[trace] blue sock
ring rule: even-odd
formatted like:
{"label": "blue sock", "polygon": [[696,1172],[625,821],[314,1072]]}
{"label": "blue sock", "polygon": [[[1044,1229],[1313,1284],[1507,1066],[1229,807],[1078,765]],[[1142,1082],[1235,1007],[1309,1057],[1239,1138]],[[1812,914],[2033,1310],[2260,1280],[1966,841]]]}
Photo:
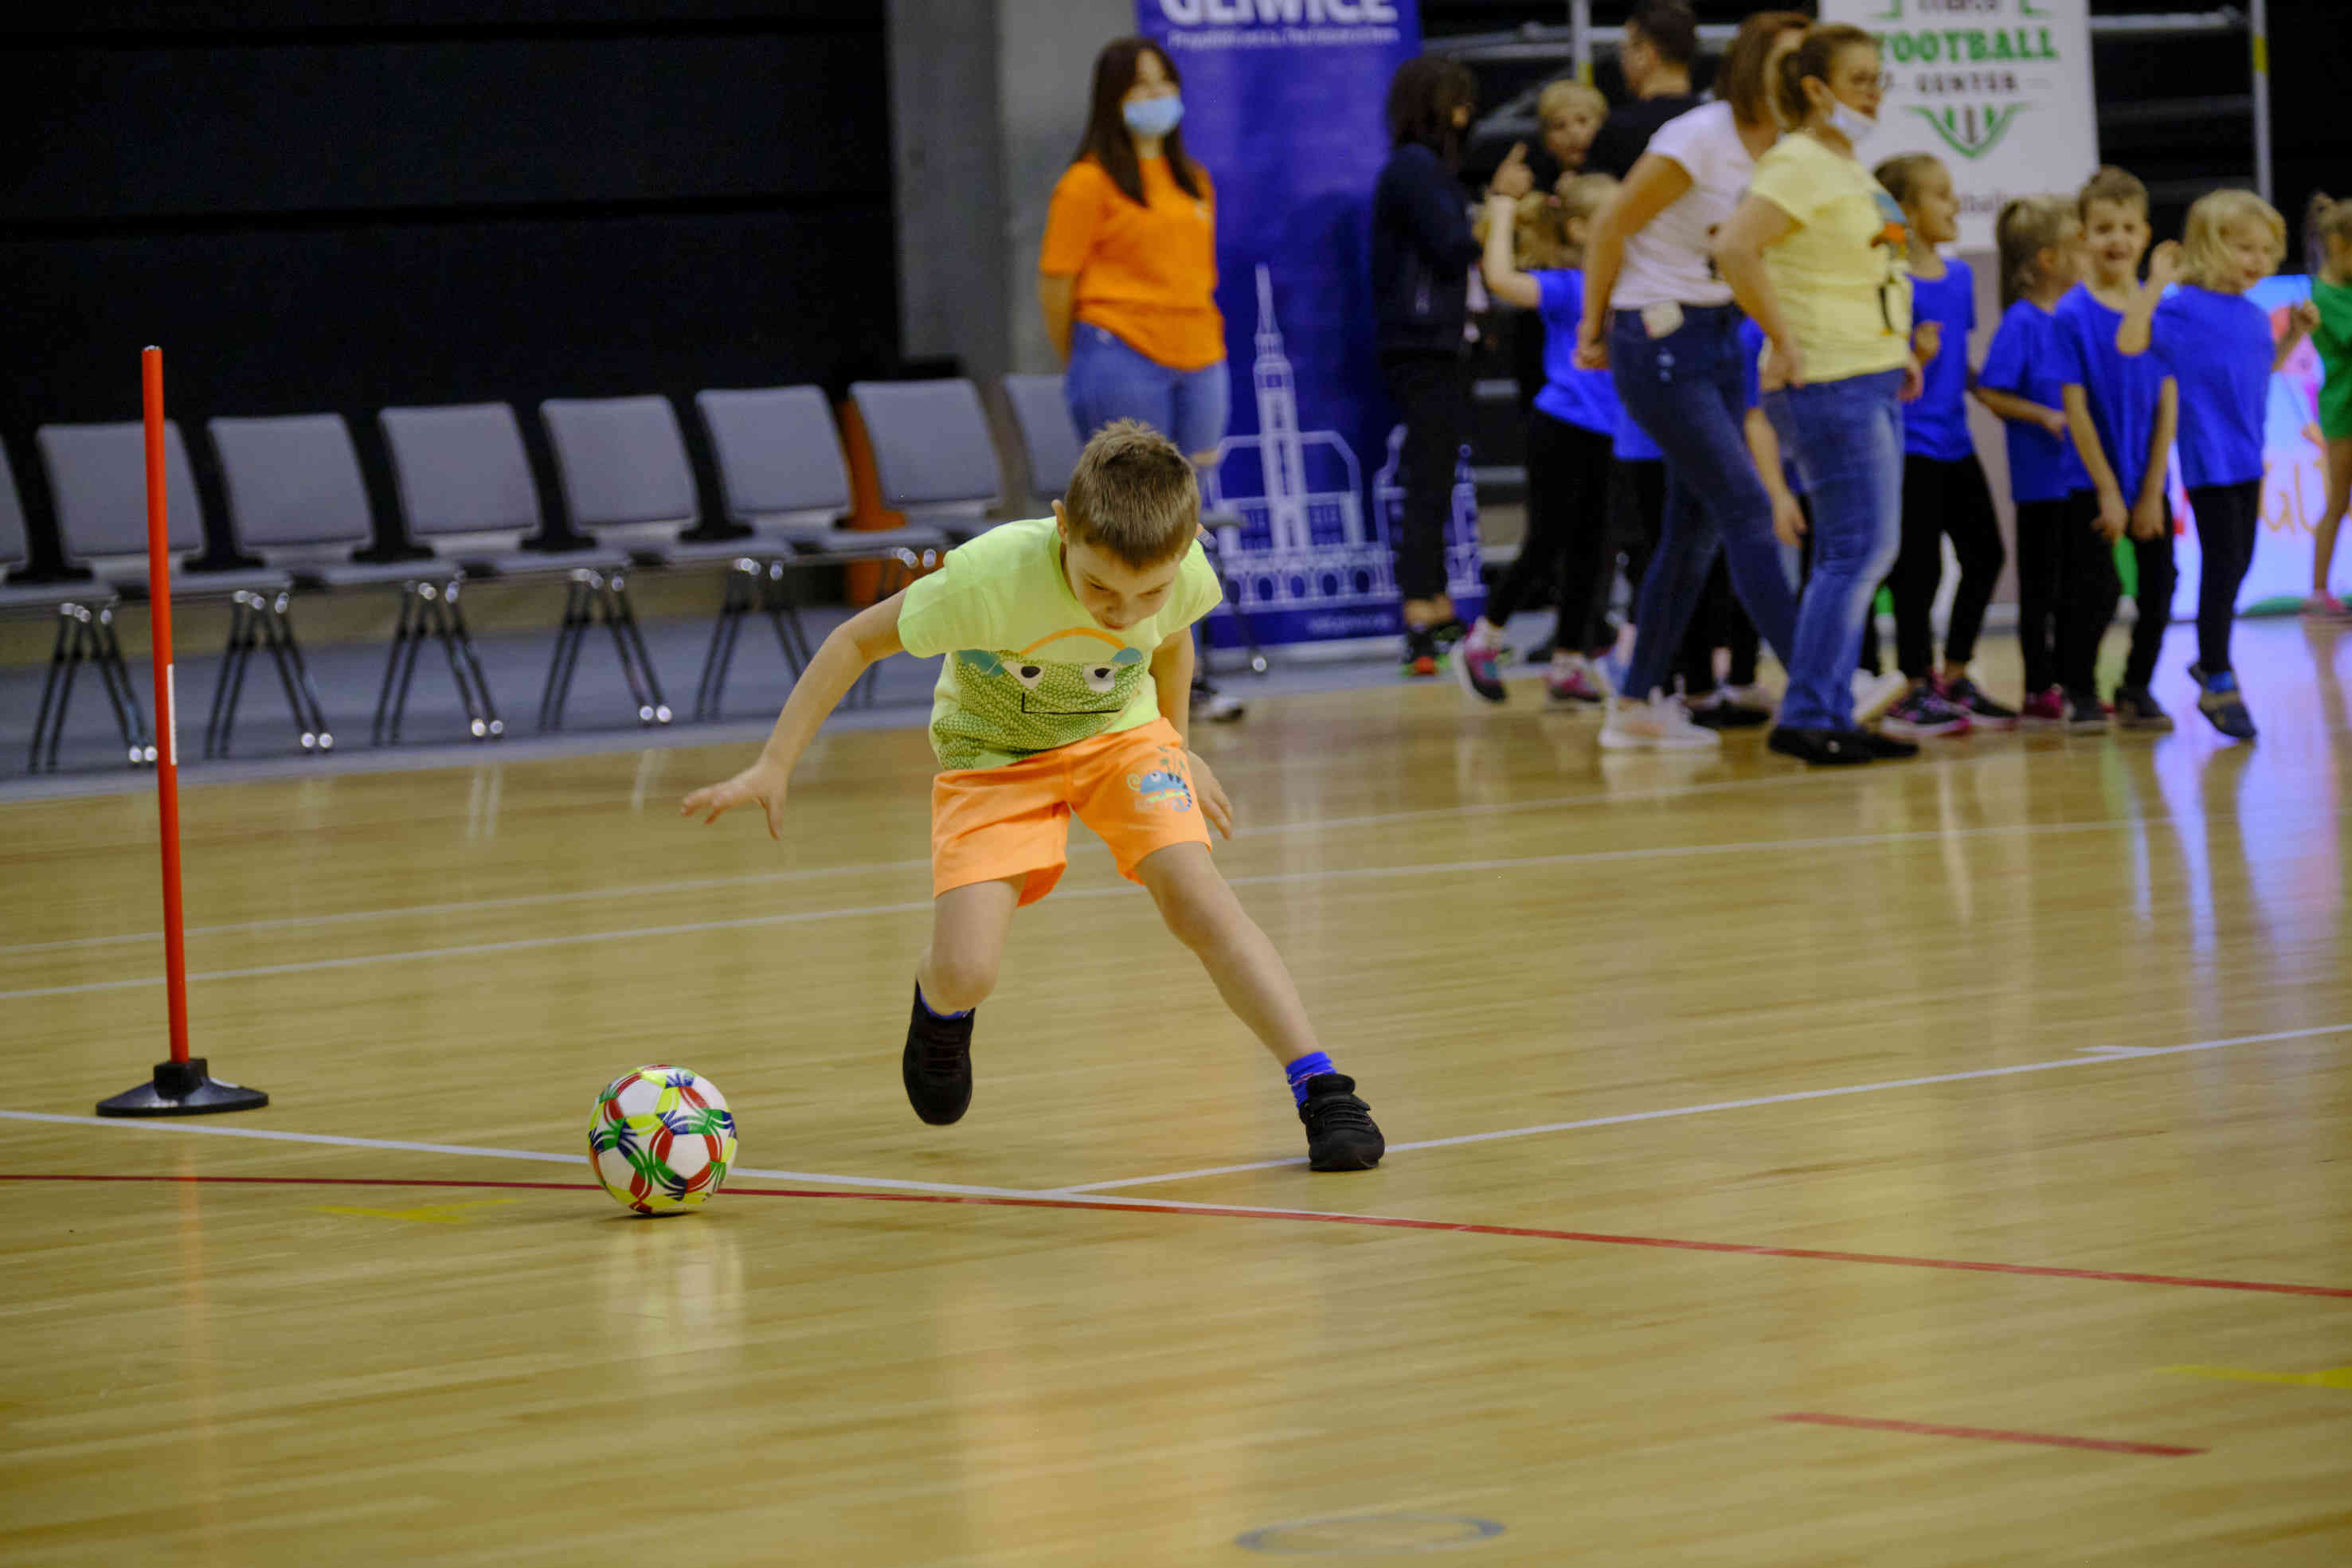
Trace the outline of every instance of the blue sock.
{"label": "blue sock", "polygon": [[943,1013],[934,1009],[923,996],[918,981],[916,991],[917,1003],[926,1014],[935,1019],[943,1020],[965,1018],[970,1016],[971,1009]]}
{"label": "blue sock", "polygon": [[1299,1058],[1285,1066],[1286,1075],[1296,1103],[1302,1105],[1307,1098],[1307,1082],[1314,1076],[1337,1071],[1328,1053],[1317,1051]]}

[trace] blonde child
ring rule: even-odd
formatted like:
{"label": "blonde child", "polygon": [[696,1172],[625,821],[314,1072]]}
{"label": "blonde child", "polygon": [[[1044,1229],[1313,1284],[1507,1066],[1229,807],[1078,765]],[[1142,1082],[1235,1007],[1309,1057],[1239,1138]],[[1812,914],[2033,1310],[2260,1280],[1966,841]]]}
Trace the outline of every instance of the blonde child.
{"label": "blonde child", "polygon": [[[1895,617],[1897,664],[1912,686],[1885,715],[1882,729],[1908,738],[2016,727],[2019,713],[1985,695],[1968,674],[1983,619],[2006,558],[1991,496],[1968,423],[1969,340],[1977,324],[1975,278],[1967,261],[1944,256],[1937,247],[1957,242],[1959,204],[1948,170],[1930,153],[1911,153],[1886,160],[1873,172],[1907,218],[1915,351],[1924,366],[1921,396],[1903,407],[1905,453],[1900,549],[1889,581]],[[1936,665],[1932,611],[1942,576],[1942,539],[1951,539],[1960,575],[1949,609],[1942,664]]]}
{"label": "blonde child", "polygon": [[[2074,361],[2067,371],[2064,401],[2070,433],[2092,483],[2088,515],[2080,520],[2110,542],[2129,533],[2136,559],[2137,618],[2114,706],[2116,722],[2128,728],[2169,730],[2173,723],[2148,690],[2170,612],[2177,575],[2167,489],[2169,456],[2178,423],[2178,387],[2157,357],[2123,355],[2116,344],[2125,313],[2139,297],[2138,270],[2150,239],[2146,187],[2135,176],[2111,166],[2098,169],[2076,198],[2088,258],[2087,277],[2062,299],[2056,314]],[[2070,727],[2101,728],[2105,724],[2095,688],[2068,689]]]}
{"label": "blonde child", "polygon": [[[2002,313],[1974,388],[1977,400],[2003,422],[2016,527],[2020,640],[2024,671],[2023,719],[2039,725],[2067,722],[2066,689],[2093,690],[2095,651],[2118,594],[2111,549],[2080,519],[2093,486],[2069,438],[2063,391],[2074,359],[2060,333],[2055,307],[2077,285],[2082,268],[2082,227],[2074,202],[2066,197],[2041,194],[2006,203],[1996,222]],[[2106,721],[2094,702],[2097,727]]]}
{"label": "blonde child", "polygon": [[1185,749],[1193,651],[1191,627],[1220,600],[1219,582],[1198,541],[1200,499],[1191,462],[1171,441],[1136,420],[1110,423],[1087,442],[1052,517],[1003,524],[950,554],[944,569],[836,627],[800,676],[760,758],[734,778],[688,795],[681,811],[712,821],[732,808],[758,804],[772,837],[780,836],[791,772],[826,716],[872,664],[897,653],[946,657],[934,696],[930,737],[941,768],[932,789],[933,927],[919,962],[901,1079],[916,1114],[933,1125],[958,1122],[971,1102],[973,1010],[992,990],[1014,912],[1049,894],[1065,868],[1068,819],[1076,814],[1107,841],[1121,875],[1148,888],[1171,934],[1196,952],[1229,1006],[1285,1068],[1316,1170],[1368,1169],[1382,1156],[1384,1143],[1365,1105],[1320,1047],[1285,963],[1211,862],[1209,826],[1231,835],[1231,805],[1206,764]]}
{"label": "blonde child", "polygon": [[2154,358],[2168,371],[2179,389],[2181,466],[2200,538],[2199,658],[2189,673],[2200,685],[2200,708],[2219,731],[2233,738],[2252,740],[2256,735],[2231,664],[2230,644],[2237,598],[2259,535],[2264,422],[2270,377],[2316,319],[2309,305],[2298,308],[2283,340],[2274,344],[2268,316],[2245,292],[2274,270],[2285,249],[2283,216],[2252,191],[2221,189],[2200,197],[2189,209],[2183,241],[2158,247],[2147,283],[2137,291],[2117,333],[2117,348],[2124,356]]}
{"label": "blonde child", "polygon": [[1610,109],[1606,98],[1591,85],[1568,78],[1549,82],[1538,94],[1537,107],[1541,150],[1557,167],[1556,180],[1580,172]]}
{"label": "blonde child", "polygon": [[2347,606],[2327,588],[2336,535],[2352,500],[2352,201],[2334,201],[2324,193],[2314,193],[2305,223],[2314,254],[2313,305],[2318,320],[2313,335],[2324,369],[2318,412],[2326,460],[2326,489],[2325,509],[2315,529],[2312,595],[2306,610],[2315,615],[2342,617]]}
{"label": "blonde child", "polygon": [[1557,586],[1558,618],[1547,688],[1556,701],[1581,701],[1591,682],[1582,653],[1604,584],[1604,553],[1610,541],[1606,507],[1612,438],[1621,413],[1609,372],[1578,368],[1575,362],[1575,329],[1583,311],[1583,252],[1592,219],[1615,195],[1618,182],[1600,174],[1565,178],[1552,197],[1534,193],[1524,145],[1513,147],[1488,190],[1482,274],[1487,290],[1499,301],[1538,313],[1546,332],[1546,382],[1528,418],[1527,439],[1528,479],[1528,529],[1519,554],[1489,597],[1486,608],[1454,655],[1454,672],[1470,695],[1493,704],[1507,700],[1497,670],[1505,625],[1516,609],[1546,577]]}

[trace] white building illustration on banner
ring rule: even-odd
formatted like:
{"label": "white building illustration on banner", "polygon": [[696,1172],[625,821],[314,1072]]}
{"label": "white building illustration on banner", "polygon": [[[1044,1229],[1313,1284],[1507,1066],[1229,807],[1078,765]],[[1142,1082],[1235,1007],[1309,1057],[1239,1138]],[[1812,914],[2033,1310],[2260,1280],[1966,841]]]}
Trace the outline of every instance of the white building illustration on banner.
{"label": "white building illustration on banner", "polygon": [[[1252,381],[1259,433],[1225,438],[1207,478],[1204,509],[1241,519],[1218,529],[1221,562],[1238,607],[1245,611],[1339,608],[1394,601],[1391,543],[1403,506],[1399,478],[1402,425],[1389,433],[1387,461],[1374,477],[1373,502],[1381,527],[1368,528],[1364,517],[1360,465],[1349,444],[1335,430],[1301,430],[1294,372],[1275,312],[1270,268],[1260,263],[1255,271],[1258,313]],[[1475,493],[1466,462],[1458,460],[1446,549],[1449,591],[1457,595],[1476,592],[1480,584]]]}

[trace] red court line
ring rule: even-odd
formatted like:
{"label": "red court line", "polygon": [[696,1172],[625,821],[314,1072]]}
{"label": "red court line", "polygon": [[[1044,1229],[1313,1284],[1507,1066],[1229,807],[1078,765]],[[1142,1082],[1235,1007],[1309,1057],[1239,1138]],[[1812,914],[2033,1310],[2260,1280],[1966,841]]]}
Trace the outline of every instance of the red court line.
{"label": "red court line", "polygon": [[1776,1416],[1775,1420],[1915,1434],[2040,1445],[2107,1452],[2168,1457],[2195,1456],[2208,1451],[2201,1448],[1976,1427],[1801,1412]]}
{"label": "red court line", "polygon": [[[1866,1253],[1301,1210],[1224,1207],[1203,1204],[1152,1203],[950,1194],[739,1187],[726,1189],[730,1196],[1057,1209],[1297,1221],[1801,1260],[2352,1300],[2352,1288]],[[0,1173],[0,1181],[191,1183],[595,1191],[593,1184],[516,1181],[165,1175],[162,1176]]]}

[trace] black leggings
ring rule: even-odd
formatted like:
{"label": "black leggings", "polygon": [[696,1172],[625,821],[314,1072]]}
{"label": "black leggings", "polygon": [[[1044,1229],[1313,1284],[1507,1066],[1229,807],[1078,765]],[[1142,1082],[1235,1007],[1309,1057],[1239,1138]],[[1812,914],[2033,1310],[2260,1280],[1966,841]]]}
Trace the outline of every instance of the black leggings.
{"label": "black leggings", "polygon": [[2097,531],[2098,505],[2095,493],[2086,490],[2070,495],[2059,523],[2056,540],[2061,591],[2063,597],[2057,643],[2058,681],[2071,696],[2096,697],[2096,665],[2100,643],[2112,621],[2120,594],[2114,544]]}
{"label": "black leggings", "polygon": [[[1732,589],[1727,568],[1719,553],[1668,673],[1679,678],[1685,694],[1697,696],[1715,690],[1714,649],[1726,646],[1731,651],[1730,683],[1740,685],[1753,684],[1760,638]],[[1610,482],[1611,514],[1616,548],[1622,549],[1626,580],[1639,589],[1662,535],[1666,486],[1664,460],[1618,460],[1612,465]],[[1595,612],[1587,646],[1599,649],[1610,643],[1602,607]]]}
{"label": "black leggings", "polygon": [[2231,670],[2231,643],[2237,595],[2250,566],[2259,531],[2261,481],[2256,479],[2221,486],[2200,486],[2189,492],[2201,549],[2198,632],[2200,665],[2208,675]]}
{"label": "black leggings", "polygon": [[2068,524],[2070,500],[2019,502],[2016,508],[2016,558],[2018,572],[2019,635],[2024,672],[2024,693],[2030,697],[2062,684],[2059,651],[2063,643],[2065,594],[2063,588],[2061,531]]}
{"label": "black leggings", "polygon": [[1451,514],[1456,468],[1471,420],[1465,361],[1458,353],[1400,351],[1380,357],[1383,382],[1406,431],[1401,453],[1402,514],[1395,541],[1395,575],[1401,597],[1409,601],[1435,599],[1447,591],[1444,533]]}
{"label": "black leggings", "polygon": [[1986,611],[2005,559],[1993,503],[1980,464],[1973,455],[1955,461],[1907,454],[1905,460],[1899,554],[1888,579],[1895,618],[1897,663],[1903,674],[1916,681],[1934,672],[1933,604],[1942,578],[1942,538],[1950,537],[1960,570],[1945,640],[1946,662],[1964,665],[1972,658]]}
{"label": "black leggings", "polygon": [[1557,591],[1558,622],[1553,643],[1562,652],[1584,652],[1591,627],[1603,612],[1611,531],[1608,507],[1612,440],[1608,437],[1539,412],[1530,413],[1527,429],[1528,526],[1519,554],[1491,591],[1484,618],[1500,627],[1543,584],[1549,581]]}
{"label": "black leggings", "polygon": [[2125,688],[2145,689],[2154,676],[2162,642],[2169,622],[2177,580],[2173,527],[2168,502],[2162,532],[2153,540],[2131,539],[2138,576],[2135,599],[2138,617],[2133,631],[2122,684]]}

